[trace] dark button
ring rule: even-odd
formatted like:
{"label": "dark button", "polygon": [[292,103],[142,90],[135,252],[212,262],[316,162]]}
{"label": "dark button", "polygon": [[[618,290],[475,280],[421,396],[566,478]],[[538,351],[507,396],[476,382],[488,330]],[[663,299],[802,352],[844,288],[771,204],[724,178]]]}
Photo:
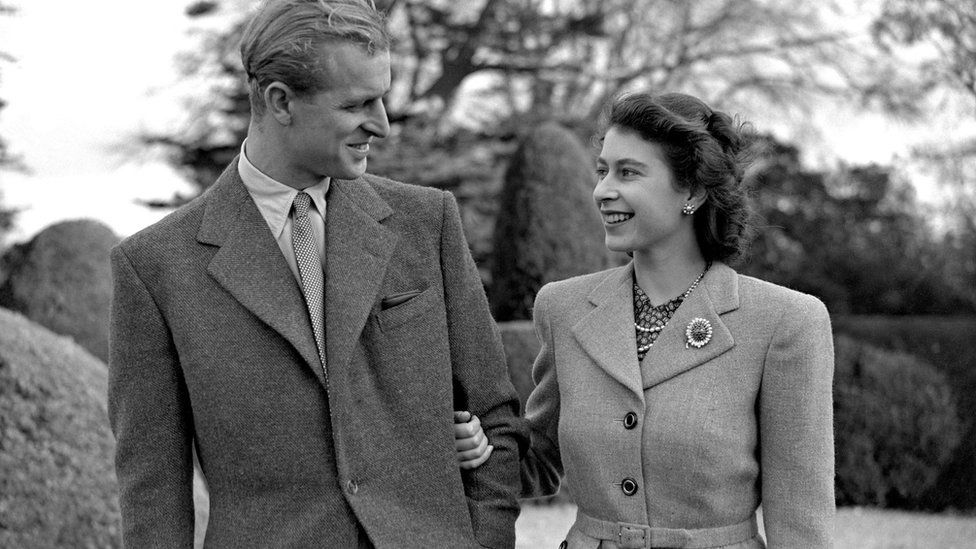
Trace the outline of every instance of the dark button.
{"label": "dark button", "polygon": [[638,487],[637,482],[633,479],[628,477],[624,479],[621,484],[621,488],[624,494],[628,496],[632,496],[638,491]]}
{"label": "dark button", "polygon": [[560,549],[567,549],[568,545],[568,541],[564,540],[560,543],[559,548]]}
{"label": "dark button", "polygon": [[356,482],[352,480],[348,480],[346,484],[346,490],[349,495],[356,495],[359,488]]}
{"label": "dark button", "polygon": [[636,427],[638,422],[638,417],[636,413],[632,412],[628,412],[624,417],[623,424],[626,429],[630,430]]}

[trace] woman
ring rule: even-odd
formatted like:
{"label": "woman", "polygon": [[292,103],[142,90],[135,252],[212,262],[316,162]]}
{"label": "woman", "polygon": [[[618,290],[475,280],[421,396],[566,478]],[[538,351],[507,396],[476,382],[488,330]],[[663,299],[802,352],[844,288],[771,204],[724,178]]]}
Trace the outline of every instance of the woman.
{"label": "woman", "polygon": [[[565,475],[579,512],[562,548],[675,547],[765,547],[756,525],[756,511],[761,503],[768,547],[830,547],[834,508],[833,481],[832,398],[833,351],[829,317],[823,304],[814,297],[737,273],[726,264],[744,252],[749,216],[742,181],[744,138],[729,116],[686,94],[622,95],[610,104],[593,196],[603,219],[607,248],[632,254],[633,260],[625,266],[548,284],[535,297],[534,326],[542,345],[532,371],[536,386],[526,404],[526,416],[532,428],[531,448],[522,461],[523,497],[554,494]],[[473,459],[482,454],[463,440],[458,441],[461,458]]]}

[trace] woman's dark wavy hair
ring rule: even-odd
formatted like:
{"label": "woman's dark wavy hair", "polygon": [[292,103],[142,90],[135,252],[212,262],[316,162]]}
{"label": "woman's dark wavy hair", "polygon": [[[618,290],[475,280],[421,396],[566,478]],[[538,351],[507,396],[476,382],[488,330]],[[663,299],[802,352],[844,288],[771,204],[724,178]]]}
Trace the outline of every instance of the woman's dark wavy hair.
{"label": "woman's dark wavy hair", "polygon": [[732,263],[745,254],[754,231],[753,217],[743,179],[744,170],[751,160],[750,140],[747,136],[748,125],[735,121],[726,113],[713,110],[701,100],[687,94],[669,93],[658,95],[642,92],[621,95],[612,100],[605,110],[601,126],[600,138],[612,127],[630,129],[646,140],[660,145],[673,172],[679,188],[694,192],[702,188],[707,192],[705,202],[694,214],[694,226],[697,240],[705,259]]}

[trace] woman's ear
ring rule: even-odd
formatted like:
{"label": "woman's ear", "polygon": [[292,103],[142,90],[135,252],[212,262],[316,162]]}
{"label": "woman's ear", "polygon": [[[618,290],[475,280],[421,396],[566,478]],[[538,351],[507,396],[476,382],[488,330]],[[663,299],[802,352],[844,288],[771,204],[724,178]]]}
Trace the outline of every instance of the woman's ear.
{"label": "woman's ear", "polygon": [[687,199],[687,203],[691,204],[695,210],[699,209],[704,203],[707,197],[707,192],[704,186],[699,186],[691,190]]}
{"label": "woman's ear", "polygon": [[286,84],[276,81],[268,85],[265,89],[263,95],[268,114],[274,118],[279,124],[288,126],[292,123],[292,114],[291,104],[295,97],[294,92]]}

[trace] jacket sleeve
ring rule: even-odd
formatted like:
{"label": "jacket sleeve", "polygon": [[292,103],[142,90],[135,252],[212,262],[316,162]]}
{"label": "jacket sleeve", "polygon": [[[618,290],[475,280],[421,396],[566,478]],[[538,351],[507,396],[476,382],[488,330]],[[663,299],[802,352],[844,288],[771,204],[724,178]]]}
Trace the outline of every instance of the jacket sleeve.
{"label": "jacket sleeve", "polygon": [[521,474],[521,498],[532,498],[553,495],[558,491],[563,472],[558,442],[558,433],[560,398],[547,300],[549,293],[544,286],[536,296],[533,311],[534,327],[541,346],[533,366],[532,375],[535,386],[527,401],[526,414],[530,429],[531,445],[522,461]]}
{"label": "jacket sleeve", "polygon": [[134,548],[165,547],[193,547],[194,515],[192,492],[192,425],[187,393],[168,327],[152,296],[120,245],[112,250],[114,290],[111,314],[108,401],[109,418],[116,441],[116,471],[119,484],[124,546]]}
{"label": "jacket sleeve", "polygon": [[518,397],[508,373],[505,354],[499,331],[490,314],[480,275],[467,247],[456,202],[450,193],[444,192],[443,199],[441,246],[441,260],[454,386],[454,410],[469,410],[478,416],[494,450],[489,460],[476,469],[461,472],[475,536],[481,545],[495,548],[514,547],[515,537],[514,524],[519,512],[517,497],[519,488],[519,460],[522,449],[528,444],[524,421],[518,415]]}
{"label": "jacket sleeve", "polygon": [[833,343],[829,317],[823,303],[809,296],[804,296],[798,307],[786,308],[779,321],[766,357],[759,399],[760,444],[763,516],[769,548],[832,548],[833,521],[835,510],[832,384],[834,363]]}

